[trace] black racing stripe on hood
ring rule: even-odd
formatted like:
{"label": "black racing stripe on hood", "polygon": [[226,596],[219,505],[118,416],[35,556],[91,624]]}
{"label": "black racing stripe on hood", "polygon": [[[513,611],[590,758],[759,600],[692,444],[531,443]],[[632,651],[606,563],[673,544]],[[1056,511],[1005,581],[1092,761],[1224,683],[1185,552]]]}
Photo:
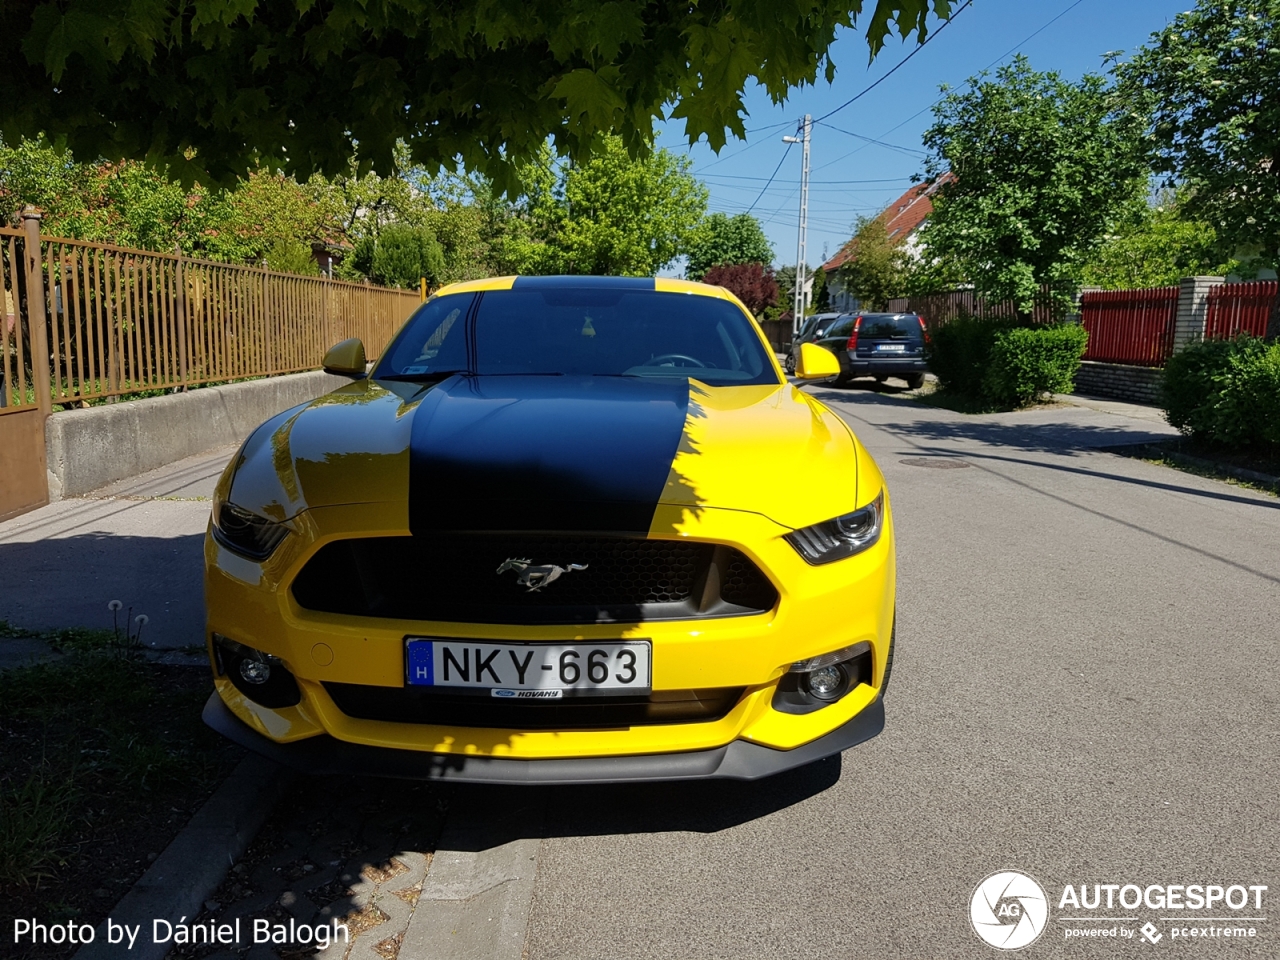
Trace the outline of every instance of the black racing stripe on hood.
{"label": "black racing stripe on hood", "polygon": [[416,410],[410,432],[409,525],[414,534],[452,530],[554,530],[647,533],[683,434],[690,391],[686,380],[562,376],[460,376],[444,381],[426,395]]}

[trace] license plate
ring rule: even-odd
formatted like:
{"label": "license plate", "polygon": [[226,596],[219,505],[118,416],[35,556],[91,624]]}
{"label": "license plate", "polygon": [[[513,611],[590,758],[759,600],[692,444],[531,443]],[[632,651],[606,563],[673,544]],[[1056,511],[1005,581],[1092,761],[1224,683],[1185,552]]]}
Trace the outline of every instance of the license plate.
{"label": "license plate", "polygon": [[578,696],[647,695],[651,688],[651,642],[644,640],[612,642],[515,644],[470,640],[410,637],[406,641],[406,680],[409,685],[434,687],[501,698],[522,699],[558,699]]}
{"label": "license plate", "polygon": [[905,344],[876,344],[876,350],[880,352],[905,352],[906,348]]}

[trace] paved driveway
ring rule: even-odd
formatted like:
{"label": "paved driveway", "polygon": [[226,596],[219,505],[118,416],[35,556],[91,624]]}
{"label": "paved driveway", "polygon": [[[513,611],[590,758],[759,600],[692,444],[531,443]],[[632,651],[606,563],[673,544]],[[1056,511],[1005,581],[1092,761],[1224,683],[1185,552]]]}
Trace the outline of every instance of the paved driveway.
{"label": "paved driveway", "polygon": [[[817,389],[850,423],[880,463],[890,485],[899,540],[899,645],[883,735],[835,760],[767,784],[556,791],[549,799],[527,940],[530,960],[581,958],[785,958],[981,957],[991,954],[970,929],[967,904],[977,882],[1007,867],[1029,872],[1057,898],[1065,884],[1265,883],[1280,898],[1280,721],[1280,500],[1090,448],[1147,438],[1168,428],[1091,409],[1063,408],[966,418],[879,392]],[[1093,957],[1142,950],[1139,940],[1070,940],[1056,918],[1026,957]],[[1254,924],[1264,939],[1159,944],[1195,956],[1280,956],[1280,918]],[[1169,911],[1097,911],[1142,918],[1127,930]],[[952,470],[903,462],[942,458],[964,464]]]}

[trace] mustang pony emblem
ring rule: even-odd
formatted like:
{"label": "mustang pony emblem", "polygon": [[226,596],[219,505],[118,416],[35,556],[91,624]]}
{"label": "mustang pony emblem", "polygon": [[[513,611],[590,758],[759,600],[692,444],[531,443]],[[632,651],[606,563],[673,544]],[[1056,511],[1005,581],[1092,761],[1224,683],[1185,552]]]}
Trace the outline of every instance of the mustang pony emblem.
{"label": "mustang pony emblem", "polygon": [[509,570],[518,571],[517,584],[528,587],[528,592],[536,592],[568,572],[585,570],[589,565],[569,564],[565,567],[551,564],[541,565],[533,565],[531,560],[525,559],[508,558],[498,568],[496,572],[500,575]]}

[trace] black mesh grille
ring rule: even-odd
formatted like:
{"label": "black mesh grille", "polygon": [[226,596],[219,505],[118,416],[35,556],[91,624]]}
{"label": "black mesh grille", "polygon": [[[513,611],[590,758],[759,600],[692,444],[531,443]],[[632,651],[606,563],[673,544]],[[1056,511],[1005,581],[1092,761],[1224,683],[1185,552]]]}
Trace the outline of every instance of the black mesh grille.
{"label": "black mesh grille", "polygon": [[[293,583],[293,596],[303,608],[324,612],[398,619],[493,623],[585,623],[748,615],[772,609],[777,591],[756,566],[736,549],[704,543],[615,537],[479,534],[369,538],[337,541],[326,545],[309,561]],[[519,569],[496,573],[507,559],[561,567],[563,571],[536,591],[518,583]]]}
{"label": "black mesh grille", "polygon": [[413,687],[394,688],[325,682],[324,686],[338,708],[347,716],[368,720],[448,726],[533,730],[614,729],[632,726],[716,721],[729,713],[741,698],[745,687],[653,692],[649,697],[608,697],[574,698],[552,701],[512,701],[480,696],[449,694]]}

